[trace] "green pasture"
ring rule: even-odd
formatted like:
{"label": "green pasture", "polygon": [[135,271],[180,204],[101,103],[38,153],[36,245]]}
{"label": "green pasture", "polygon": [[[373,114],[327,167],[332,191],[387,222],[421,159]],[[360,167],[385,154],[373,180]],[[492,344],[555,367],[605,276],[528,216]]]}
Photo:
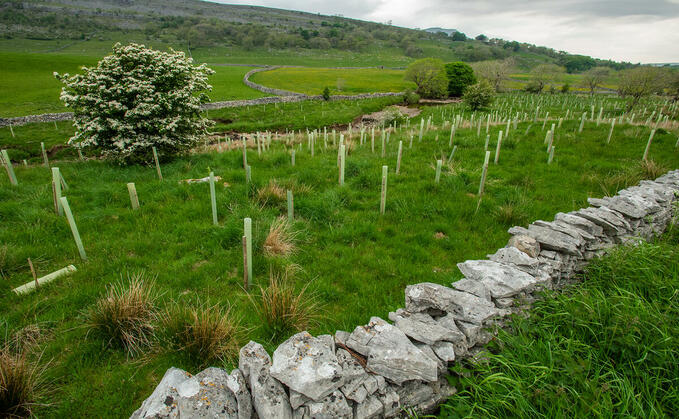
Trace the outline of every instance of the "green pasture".
{"label": "green pasture", "polygon": [[[196,151],[161,165],[163,180],[158,180],[153,166],[119,167],[91,157],[82,162],[71,152],[53,156],[51,165],[60,169],[70,188],[66,192],[90,261],[80,261],[66,220],[53,212],[50,171],[29,153],[30,165],[15,164],[19,186],[11,186],[4,172],[0,179],[0,309],[8,337],[27,327],[37,327],[53,405],[36,410],[41,417],[127,417],[151,392],[167,368],[174,365],[196,373],[199,367],[180,352],[157,346],[141,357],[130,358],[84,327],[85,313],[103,295],[106,286],[140,272],[155,279],[155,288],[162,293],[161,305],[209,303],[231,308],[246,330],[243,343],[255,339],[270,350],[288,336],[271,334],[254,309],[261,287],[267,288],[269,275],[295,265],[297,273],[290,281],[300,291],[304,286],[321,308],[318,324],[309,331],[314,334],[348,330],[402,306],[405,285],[427,281],[448,285],[461,277],[455,263],[492,253],[508,241],[507,228],[586,206],[586,197],[606,195],[679,166],[675,132],[657,129],[647,163],[641,161],[651,127],[623,123],[617,126],[610,144],[605,144],[610,125],[589,120],[580,134],[579,119],[567,119],[556,132],[554,161],[548,165],[542,117],[550,110],[550,123],[565,115],[565,101],[575,114],[589,108],[590,100],[568,95],[543,96],[509,95],[500,98],[493,109],[503,115],[520,111],[530,116],[504,137],[497,164],[490,163],[484,197],[477,212],[479,182],[484,155],[485,124],[477,137],[477,128],[459,127],[452,142],[457,151],[450,161],[450,126],[444,123],[462,115],[468,121],[472,114],[460,105],[422,108],[422,114],[412,120],[398,119],[381,156],[382,131],[376,127],[374,153],[371,146],[371,126],[361,145],[359,127],[344,133],[348,149],[344,186],[338,186],[337,147],[340,127],[362,111],[355,102],[338,103],[310,102],[291,104],[278,114],[274,105],[210,112],[210,117],[222,119],[214,129],[226,151]],[[273,220],[286,213],[285,198],[264,192],[271,183],[294,192],[297,251],[288,257],[266,257],[261,249]],[[13,138],[6,127],[1,129],[0,146],[16,153],[18,141],[36,145],[48,135],[57,143],[69,137],[67,123],[19,126]],[[238,140],[236,128],[275,129],[270,150],[247,149],[253,180],[247,185],[240,143],[231,148],[226,138]],[[29,256],[41,275],[74,263],[79,271],[26,296],[16,297],[10,289],[31,280]],[[244,217],[253,219],[254,279],[250,293],[242,289],[242,238]],[[221,177],[216,192],[219,226],[212,225],[208,184],[181,184],[182,179],[205,177],[211,171]],[[386,214],[378,214],[382,166],[389,166]],[[604,118],[618,117],[625,103],[609,99],[595,103],[605,107]],[[329,125],[327,141],[320,130],[312,154],[304,124],[311,129]],[[135,181],[142,210],[132,211],[126,185]],[[494,155],[498,135],[504,124],[489,125],[490,149]],[[400,174],[394,174],[399,141],[404,142]],[[431,119],[432,126],[419,141],[420,118]],[[434,182],[437,159],[445,159],[439,184]],[[286,129],[303,129],[290,143]],[[542,106],[536,123],[531,122],[536,105]],[[291,147],[296,151],[296,166],[291,166]],[[486,113],[475,113],[475,119],[485,121]],[[267,121],[257,120],[270,113]]]}
{"label": "green pasture", "polygon": [[354,69],[306,68],[292,68],[288,67],[257,73],[251,77],[251,81],[267,86],[312,95],[320,95],[327,86],[332,94],[354,94],[378,92],[400,92],[410,89],[415,89],[415,83],[404,81],[404,70],[398,70],[372,68]]}

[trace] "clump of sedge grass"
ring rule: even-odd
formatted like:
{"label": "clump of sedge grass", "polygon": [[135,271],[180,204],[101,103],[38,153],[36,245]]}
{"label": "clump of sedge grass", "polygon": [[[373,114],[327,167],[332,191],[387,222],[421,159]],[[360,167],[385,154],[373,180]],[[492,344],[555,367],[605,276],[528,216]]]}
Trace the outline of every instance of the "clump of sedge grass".
{"label": "clump of sedge grass", "polygon": [[296,249],[295,243],[296,233],[292,231],[291,225],[287,221],[286,217],[279,217],[273,221],[270,227],[269,233],[266,238],[263,245],[265,255],[269,257],[278,256],[287,256],[293,253]]}
{"label": "clump of sedge grass", "polygon": [[0,348],[0,416],[9,418],[33,416],[33,408],[40,405],[39,401],[44,394],[44,368],[39,367],[39,362],[32,363],[27,359],[26,352],[12,352],[8,347]]}
{"label": "clump of sedge grass", "polygon": [[180,352],[199,367],[203,367],[215,361],[225,362],[231,360],[237,355],[244,329],[241,325],[240,319],[233,315],[230,308],[224,308],[217,305],[200,304],[196,306],[173,304],[166,309],[161,316],[164,340],[172,348]]}
{"label": "clump of sedge grass", "polygon": [[511,201],[497,207],[494,212],[495,218],[500,222],[506,225],[523,225],[527,223],[528,219],[528,215],[525,209],[526,202],[520,201]]}
{"label": "clump of sedge grass", "polygon": [[121,282],[108,286],[106,295],[98,300],[88,313],[88,328],[107,339],[107,344],[113,347],[118,346],[123,348],[129,355],[134,356],[142,349],[149,346],[153,343],[155,330],[154,324],[157,317],[155,302],[158,296],[154,289],[154,280],[145,279],[144,274],[136,274],[130,278],[127,284]]}
{"label": "clump of sedge grass", "polygon": [[261,188],[257,192],[257,200],[261,205],[265,205],[269,204],[274,206],[281,203],[287,199],[287,192],[285,188],[277,183],[276,179],[271,179],[268,184]]}
{"label": "clump of sedge grass", "polygon": [[642,160],[639,167],[639,170],[643,177],[647,179],[656,179],[664,174],[669,170],[664,166],[654,161],[655,160]]}
{"label": "clump of sedge grass", "polygon": [[307,291],[308,283],[300,291],[296,290],[291,277],[294,270],[290,266],[282,273],[278,274],[271,272],[269,284],[266,288],[260,286],[260,296],[254,301],[256,309],[265,327],[274,339],[280,338],[291,332],[302,331],[316,325],[319,318],[319,304],[315,295]]}

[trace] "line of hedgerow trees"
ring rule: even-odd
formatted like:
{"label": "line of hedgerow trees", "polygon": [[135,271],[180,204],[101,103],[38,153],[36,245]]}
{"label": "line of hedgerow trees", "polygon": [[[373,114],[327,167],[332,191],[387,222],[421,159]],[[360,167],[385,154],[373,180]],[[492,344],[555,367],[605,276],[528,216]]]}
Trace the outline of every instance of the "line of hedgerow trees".
{"label": "line of hedgerow trees", "polygon": [[[506,84],[515,68],[514,60],[510,57],[506,59],[485,61],[469,64],[462,62],[445,63],[438,58],[428,58],[417,60],[409,65],[405,74],[405,79],[412,82],[417,86],[414,93],[423,98],[436,99],[451,97],[463,97],[474,110],[489,105],[495,92],[506,90]],[[602,66],[595,66],[583,72],[577,85],[592,95],[598,90],[603,89],[617,92],[620,96],[631,98],[630,108],[635,106],[642,97],[653,94],[667,95],[675,100],[679,100],[679,70],[675,69],[649,66],[638,66],[618,71]],[[564,67],[554,64],[540,64],[531,69],[524,89],[531,93],[568,93],[571,87],[565,76],[567,71]],[[616,86],[610,85],[611,81],[615,82]]]}

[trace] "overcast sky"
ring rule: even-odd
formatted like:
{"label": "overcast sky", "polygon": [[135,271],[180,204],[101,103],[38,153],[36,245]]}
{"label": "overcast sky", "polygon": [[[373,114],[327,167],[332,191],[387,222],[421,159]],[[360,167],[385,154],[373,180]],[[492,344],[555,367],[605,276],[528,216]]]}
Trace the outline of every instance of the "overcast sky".
{"label": "overcast sky", "polygon": [[418,0],[336,0],[332,1],[312,0],[212,0],[223,3],[257,5],[332,15],[339,14],[348,17],[384,23],[390,20],[396,25],[413,28],[441,27],[458,29],[472,37],[482,33],[488,36],[520,41],[600,58],[610,58],[620,61],[643,62],[679,62],[679,0]]}

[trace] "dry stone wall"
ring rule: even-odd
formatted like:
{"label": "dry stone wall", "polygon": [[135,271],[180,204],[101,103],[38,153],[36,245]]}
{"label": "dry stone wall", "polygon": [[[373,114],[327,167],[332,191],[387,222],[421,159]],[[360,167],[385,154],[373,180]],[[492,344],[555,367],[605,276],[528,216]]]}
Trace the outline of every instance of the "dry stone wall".
{"label": "dry stone wall", "polygon": [[209,368],[195,375],[176,368],[170,368],[154,391],[131,418],[221,417],[245,419],[254,418],[390,418],[430,412],[455,392],[446,379],[448,368],[455,362],[478,353],[491,338],[494,326],[501,326],[507,316],[528,306],[542,290],[562,287],[590,261],[615,245],[649,239],[663,233],[675,215],[679,196],[679,169],[651,181],[643,181],[638,185],[620,191],[616,196],[589,200],[590,207],[567,213],[558,213],[553,221],[537,221],[526,227],[513,227],[508,245],[483,260],[470,260],[457,264],[465,278],[448,286],[431,283],[421,283],[408,286],[405,291],[405,307],[388,314],[390,322],[377,317],[351,331],[338,331],[333,335],[312,336],[306,332],[297,333],[279,346],[271,358],[261,345],[252,341],[241,349],[238,367],[229,373],[219,368]]}

